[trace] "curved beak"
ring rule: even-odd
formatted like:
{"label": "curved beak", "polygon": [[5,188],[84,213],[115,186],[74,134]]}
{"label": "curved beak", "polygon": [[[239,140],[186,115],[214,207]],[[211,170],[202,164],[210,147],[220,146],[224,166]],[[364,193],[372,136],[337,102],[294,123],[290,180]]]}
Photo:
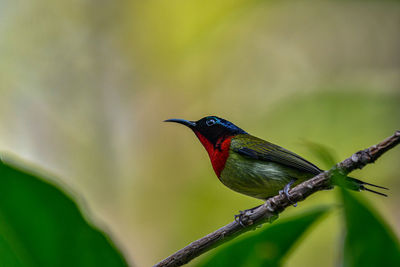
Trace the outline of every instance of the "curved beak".
{"label": "curved beak", "polygon": [[182,124],[190,128],[194,128],[196,126],[196,122],[192,121],[190,121],[182,119],[170,119],[163,121],[166,122],[173,122]]}

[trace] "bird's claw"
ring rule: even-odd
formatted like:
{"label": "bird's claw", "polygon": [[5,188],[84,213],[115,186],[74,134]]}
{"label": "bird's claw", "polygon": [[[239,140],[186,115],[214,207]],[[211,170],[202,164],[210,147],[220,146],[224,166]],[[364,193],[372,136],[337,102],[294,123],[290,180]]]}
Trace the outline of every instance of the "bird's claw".
{"label": "bird's claw", "polygon": [[286,196],[290,203],[292,203],[294,207],[297,207],[297,202],[294,202],[291,198],[291,194],[289,192],[291,186],[295,181],[296,180],[292,180],[286,185],[285,185],[284,189],[279,191],[279,195],[283,195],[284,194]]}
{"label": "bird's claw", "polygon": [[289,202],[293,204],[294,207],[297,207],[297,202],[295,202],[291,199],[291,195],[289,194],[290,193],[286,194],[282,191],[284,190],[280,190],[279,193],[279,195],[285,195],[289,201]]}
{"label": "bird's claw", "polygon": [[243,227],[245,227],[244,223],[243,222],[243,218],[245,215],[246,211],[239,211],[239,214],[234,215],[234,220]]}
{"label": "bird's claw", "polygon": [[235,215],[234,217],[235,221],[243,227],[245,227],[245,225],[243,219],[244,218],[246,217],[246,221],[245,219],[246,224],[252,224],[252,220],[251,222],[249,215],[250,214],[254,213],[256,209],[263,205],[262,203],[261,205],[259,205],[250,209],[247,209],[243,211],[239,211],[239,214]]}

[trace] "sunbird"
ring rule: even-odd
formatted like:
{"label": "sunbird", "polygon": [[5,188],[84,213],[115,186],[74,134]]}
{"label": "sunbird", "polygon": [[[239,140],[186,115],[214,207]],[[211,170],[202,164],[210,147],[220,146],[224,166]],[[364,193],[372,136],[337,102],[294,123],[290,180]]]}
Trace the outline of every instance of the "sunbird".
{"label": "sunbird", "polygon": [[[223,184],[229,188],[235,191],[245,195],[264,200],[276,195],[284,193],[290,201],[289,189],[294,186],[323,172],[320,168],[298,155],[284,148],[249,134],[245,131],[227,120],[214,116],[208,116],[196,121],[192,121],[181,119],[169,119],[164,122],[173,122],[185,125],[191,129],[195,134],[208,153],[211,163],[216,175]],[[358,191],[364,190],[385,196],[387,195],[370,189],[365,186],[370,186],[384,189],[388,188],[364,182],[354,178],[346,177],[346,187]]]}

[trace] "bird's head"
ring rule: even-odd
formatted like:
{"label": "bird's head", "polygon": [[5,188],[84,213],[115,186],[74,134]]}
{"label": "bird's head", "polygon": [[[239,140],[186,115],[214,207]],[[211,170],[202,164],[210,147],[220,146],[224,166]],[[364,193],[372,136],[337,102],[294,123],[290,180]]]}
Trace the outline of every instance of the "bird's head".
{"label": "bird's head", "polygon": [[224,119],[214,116],[208,116],[196,121],[190,121],[182,119],[169,119],[164,122],[174,122],[182,124],[192,129],[199,139],[204,145],[203,139],[205,139],[214,146],[223,139],[229,137],[234,136],[238,134],[245,134],[246,132],[232,123]]}

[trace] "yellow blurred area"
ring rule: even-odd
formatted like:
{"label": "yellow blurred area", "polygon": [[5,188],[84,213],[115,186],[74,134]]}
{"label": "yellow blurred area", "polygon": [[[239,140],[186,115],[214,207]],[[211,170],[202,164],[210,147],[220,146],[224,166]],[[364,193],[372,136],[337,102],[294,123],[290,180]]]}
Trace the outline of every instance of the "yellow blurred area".
{"label": "yellow blurred area", "polygon": [[[163,123],[163,119],[180,118],[196,120],[206,115],[216,115],[226,118],[252,134],[283,146],[326,168],[308,149],[305,143],[310,141],[330,147],[340,160],[391,135],[400,126],[400,3],[393,1],[200,1],[166,0],[132,1],[6,1],[0,2],[0,150],[19,157],[55,174],[61,183],[74,193],[90,218],[107,230],[134,266],[150,266],[178,249],[229,222],[238,211],[257,205],[261,202],[236,193],[223,186],[213,173],[207,154],[191,132],[183,127]],[[286,266],[337,266],[340,256],[339,246],[342,240],[339,208],[311,231],[289,257]],[[375,164],[351,175],[390,188],[389,199],[363,193],[382,213],[396,232],[400,234],[400,217],[396,205],[400,200],[400,149],[395,149],[385,155]],[[322,203],[338,203],[335,190],[318,193],[281,215],[286,217]]]}

